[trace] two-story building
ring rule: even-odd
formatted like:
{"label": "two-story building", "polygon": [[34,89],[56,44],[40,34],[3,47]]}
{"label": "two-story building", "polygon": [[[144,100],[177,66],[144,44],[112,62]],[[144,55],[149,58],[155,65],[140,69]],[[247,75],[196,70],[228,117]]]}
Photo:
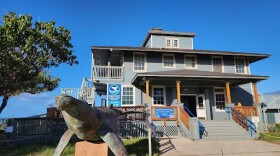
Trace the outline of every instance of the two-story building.
{"label": "two-story building", "polygon": [[196,33],[163,31],[162,29],[151,29],[147,34],[141,47],[109,46],[92,46],[92,72],[90,80],[94,84],[95,98],[95,105],[105,105],[105,99],[108,98],[107,93],[108,84],[118,84],[122,87],[119,91],[121,96],[120,101],[120,106],[135,106],[147,104],[150,105],[164,105],[169,106],[178,103],[183,103],[196,116],[201,119],[211,120],[216,119],[226,119],[225,106],[226,103],[242,103],[242,105],[251,105],[258,100],[257,89],[256,83],[269,77],[265,76],[252,75],[250,71],[250,64],[268,57],[271,55],[264,54],[236,52],[209,50],[202,50],[194,49],[193,40]]}

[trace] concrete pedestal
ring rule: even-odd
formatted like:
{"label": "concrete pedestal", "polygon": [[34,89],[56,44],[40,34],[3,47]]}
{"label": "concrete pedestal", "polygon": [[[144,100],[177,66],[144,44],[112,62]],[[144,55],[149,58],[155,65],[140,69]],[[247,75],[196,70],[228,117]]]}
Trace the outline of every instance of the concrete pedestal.
{"label": "concrete pedestal", "polygon": [[82,142],[77,142],[75,146],[75,156],[114,156],[114,155],[111,151],[106,143],[102,142],[95,143],[84,141],[80,141]]}

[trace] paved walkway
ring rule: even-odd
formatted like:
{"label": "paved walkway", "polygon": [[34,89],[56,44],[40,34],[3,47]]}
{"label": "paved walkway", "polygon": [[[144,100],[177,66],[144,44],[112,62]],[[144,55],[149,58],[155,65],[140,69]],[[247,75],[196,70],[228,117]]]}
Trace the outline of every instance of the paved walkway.
{"label": "paved walkway", "polygon": [[219,155],[219,156],[223,155],[230,156],[280,156],[280,145],[275,144],[262,141],[256,141],[252,140],[244,141],[192,141],[188,139],[181,137],[176,137],[178,138],[163,139],[160,141],[161,147],[160,149],[162,153],[161,156],[191,156],[189,155],[198,156],[215,156]]}

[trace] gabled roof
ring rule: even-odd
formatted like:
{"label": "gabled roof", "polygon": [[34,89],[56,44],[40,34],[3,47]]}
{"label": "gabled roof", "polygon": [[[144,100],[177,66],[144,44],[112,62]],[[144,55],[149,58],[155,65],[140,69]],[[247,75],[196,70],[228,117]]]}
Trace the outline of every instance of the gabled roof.
{"label": "gabled roof", "polygon": [[121,46],[120,46],[91,46],[92,50],[100,50],[117,51],[136,52],[155,52],[174,53],[194,54],[214,55],[226,56],[224,55],[233,56],[244,56],[249,57],[249,63],[252,63],[269,57],[271,55],[267,54],[252,53],[246,52],[238,52],[226,51],[208,50],[188,49],[184,49],[164,48],[137,47]]}
{"label": "gabled roof", "polygon": [[250,75],[243,74],[227,73],[215,72],[196,70],[192,70],[184,69],[182,70],[177,70],[163,71],[153,72],[137,73],[134,77],[132,81],[133,84],[138,83],[143,80],[143,77],[153,77],[162,78],[171,78],[190,79],[201,79],[216,80],[235,81],[234,83],[238,85],[247,83],[252,82],[264,80],[268,79],[268,76]]}
{"label": "gabled roof", "polygon": [[146,47],[145,46],[152,34],[153,35],[158,35],[171,36],[186,37],[195,37],[196,34],[191,32],[181,32],[165,31],[161,30],[163,29],[158,28],[154,28],[150,30],[149,30],[146,36],[142,45],[142,47]]}

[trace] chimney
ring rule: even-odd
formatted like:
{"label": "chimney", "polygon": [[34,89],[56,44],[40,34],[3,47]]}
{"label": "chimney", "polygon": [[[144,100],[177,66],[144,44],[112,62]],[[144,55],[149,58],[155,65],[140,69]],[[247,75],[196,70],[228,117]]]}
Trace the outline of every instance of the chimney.
{"label": "chimney", "polygon": [[153,28],[150,30],[161,31],[162,31],[162,28]]}

